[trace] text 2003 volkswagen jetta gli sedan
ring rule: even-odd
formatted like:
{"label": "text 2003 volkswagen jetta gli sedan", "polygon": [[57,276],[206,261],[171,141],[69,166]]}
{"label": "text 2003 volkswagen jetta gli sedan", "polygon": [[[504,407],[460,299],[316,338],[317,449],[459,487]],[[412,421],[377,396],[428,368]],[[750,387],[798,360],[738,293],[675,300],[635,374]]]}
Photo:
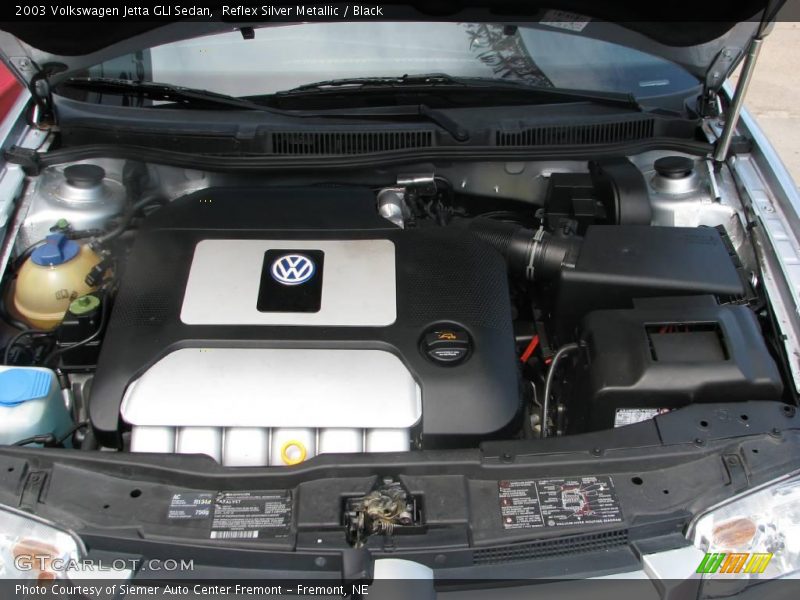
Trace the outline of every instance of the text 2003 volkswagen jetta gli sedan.
{"label": "text 2003 volkswagen jetta gli sedan", "polygon": [[[3,363],[0,379],[0,574],[29,586],[45,580],[92,597],[86,578],[116,579],[118,596],[131,596],[179,578],[225,580],[217,591],[187,588],[186,594],[317,593],[365,595],[386,578],[413,597],[529,594],[585,578],[639,579],[636,596],[691,597],[772,589],[800,568],[800,419],[796,411],[800,369],[800,233],[797,191],[766,139],[741,105],[776,6],[757,0],[738,8],[711,2],[720,20],[676,24],[643,5],[622,17],[611,5],[554,0],[539,7],[455,5],[432,21],[422,7],[368,23],[341,18],[236,23],[229,21],[9,22],[0,35],[1,58],[28,87],[3,125],[5,167],[0,175]],[[251,577],[270,584],[260,591],[231,591]],[[741,65],[738,88],[725,84]]]}

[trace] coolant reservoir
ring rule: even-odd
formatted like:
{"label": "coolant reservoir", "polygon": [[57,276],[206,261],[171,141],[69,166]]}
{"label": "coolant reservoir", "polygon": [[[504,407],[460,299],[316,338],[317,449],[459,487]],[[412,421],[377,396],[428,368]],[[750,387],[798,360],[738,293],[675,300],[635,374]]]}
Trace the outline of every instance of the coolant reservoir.
{"label": "coolant reservoir", "polygon": [[85,278],[101,259],[89,246],[69,239],[61,232],[47,236],[45,244],[35,249],[19,270],[14,293],[14,307],[34,327],[44,329],[52,329],[61,322],[68,307],[73,300],[96,289],[86,284]]}

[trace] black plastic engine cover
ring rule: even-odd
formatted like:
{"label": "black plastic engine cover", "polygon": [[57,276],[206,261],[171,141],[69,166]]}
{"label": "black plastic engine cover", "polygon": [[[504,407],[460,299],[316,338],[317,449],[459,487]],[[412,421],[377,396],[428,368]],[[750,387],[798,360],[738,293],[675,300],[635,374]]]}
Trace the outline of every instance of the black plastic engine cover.
{"label": "black plastic engine cover", "polygon": [[[422,401],[422,435],[426,447],[447,446],[503,434],[518,415],[520,403],[506,265],[500,254],[465,230],[441,228],[401,230],[377,215],[374,194],[368,188],[216,188],[203,190],[174,201],[147,219],[133,246],[111,316],[93,384],[89,408],[92,423],[105,443],[118,443],[120,404],[127,386],[167,353],[183,347],[261,347],[386,349],[400,358],[420,385]],[[228,325],[189,325],[181,321],[181,311],[196,245],[202,240],[390,240],[395,247],[396,321],[386,326]],[[426,333],[440,324],[465,331],[472,340],[468,360],[452,365],[437,364],[422,353],[421,343]]]}

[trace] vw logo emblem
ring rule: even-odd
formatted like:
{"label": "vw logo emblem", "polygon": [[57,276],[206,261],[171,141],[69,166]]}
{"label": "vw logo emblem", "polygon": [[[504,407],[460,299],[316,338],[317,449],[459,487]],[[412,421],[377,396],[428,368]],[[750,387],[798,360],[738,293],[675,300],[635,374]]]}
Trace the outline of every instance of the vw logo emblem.
{"label": "vw logo emblem", "polygon": [[287,254],[276,259],[271,266],[271,275],[275,280],[284,285],[298,285],[306,282],[313,277],[316,269],[314,262],[306,256],[299,254]]}

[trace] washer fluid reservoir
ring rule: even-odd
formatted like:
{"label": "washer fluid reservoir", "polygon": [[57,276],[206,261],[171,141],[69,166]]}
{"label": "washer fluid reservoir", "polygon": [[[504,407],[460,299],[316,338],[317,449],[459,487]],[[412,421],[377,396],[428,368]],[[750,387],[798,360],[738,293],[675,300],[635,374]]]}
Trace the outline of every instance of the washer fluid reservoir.
{"label": "washer fluid reservoir", "polygon": [[73,421],[65,404],[55,373],[48,369],[36,367],[12,367],[0,366],[0,444],[12,444],[25,438],[40,435],[52,434],[58,439],[66,436],[73,427]]}
{"label": "washer fluid reservoir", "polygon": [[34,328],[51,329],[60,324],[71,302],[77,298],[95,290],[85,282],[86,277],[101,259],[89,246],[69,239],[62,232],[47,236],[45,244],[35,249],[19,270],[14,293],[14,307]]}

